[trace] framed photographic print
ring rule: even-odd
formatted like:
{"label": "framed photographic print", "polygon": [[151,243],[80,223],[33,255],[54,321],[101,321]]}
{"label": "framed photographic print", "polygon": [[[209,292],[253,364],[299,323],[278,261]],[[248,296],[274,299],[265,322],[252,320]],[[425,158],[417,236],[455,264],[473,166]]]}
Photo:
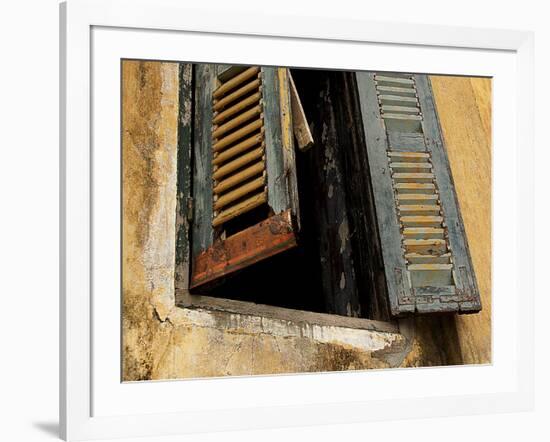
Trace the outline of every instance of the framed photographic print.
{"label": "framed photographic print", "polygon": [[532,190],[532,37],[530,33],[337,20],[322,22],[307,17],[261,16],[192,10],[169,0],[139,2],[71,0],[62,4],[62,159],[61,428],[66,440],[348,422],[529,409],[532,403]]}

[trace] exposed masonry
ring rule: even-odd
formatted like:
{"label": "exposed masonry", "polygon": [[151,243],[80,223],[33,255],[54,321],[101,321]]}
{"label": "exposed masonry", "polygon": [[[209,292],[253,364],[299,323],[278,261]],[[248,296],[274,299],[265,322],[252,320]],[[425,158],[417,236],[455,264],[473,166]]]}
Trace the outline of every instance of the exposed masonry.
{"label": "exposed masonry", "polygon": [[[325,325],[311,324],[307,322],[297,322],[242,314],[176,307],[172,308],[163,320],[158,313],[156,304],[152,302],[157,318],[162,322],[166,322],[175,327],[203,327],[251,335],[264,334],[280,337],[292,337],[307,338],[321,343],[345,345],[366,351],[390,350],[397,353],[405,347],[406,341],[402,334],[363,329]],[[160,310],[165,311],[168,306],[161,302]]]}

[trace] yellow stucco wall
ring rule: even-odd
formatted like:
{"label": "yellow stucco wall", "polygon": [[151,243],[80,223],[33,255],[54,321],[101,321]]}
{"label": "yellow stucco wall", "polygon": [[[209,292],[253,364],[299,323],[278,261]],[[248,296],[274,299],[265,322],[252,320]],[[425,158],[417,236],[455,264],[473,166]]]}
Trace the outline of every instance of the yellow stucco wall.
{"label": "yellow stucco wall", "polygon": [[488,363],[491,359],[491,173],[491,79],[475,78],[432,76],[431,80],[449,159],[465,227],[482,301],[482,312],[475,315],[457,316],[456,325],[462,359],[466,363]]}
{"label": "yellow stucco wall", "polygon": [[174,301],[175,222],[178,86],[178,66],[172,63],[125,61],[123,65],[123,143],[123,380],[134,380],[338,370],[490,362],[490,81],[445,77],[432,79],[479,285],[482,293],[483,311],[480,315],[420,318],[400,322],[401,333],[385,333],[341,327],[321,327],[299,322],[176,307]]}

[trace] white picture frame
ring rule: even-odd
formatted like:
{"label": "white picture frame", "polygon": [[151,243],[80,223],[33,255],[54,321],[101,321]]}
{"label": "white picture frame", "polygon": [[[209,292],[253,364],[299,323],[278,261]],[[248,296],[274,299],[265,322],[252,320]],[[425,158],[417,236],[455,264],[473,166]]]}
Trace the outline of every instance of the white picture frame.
{"label": "white picture frame", "polygon": [[[61,239],[61,270],[60,321],[61,339],[60,428],[65,440],[143,436],[160,436],[178,433],[358,422],[373,420],[528,410],[533,404],[533,215],[533,35],[528,32],[454,28],[445,26],[385,23],[277,15],[233,14],[227,11],[194,10],[176,1],[71,0],[61,4]],[[117,274],[102,275],[100,266],[93,268],[105,247],[119,247],[113,235],[120,220],[103,217],[119,199],[111,200],[94,175],[98,168],[109,183],[119,180],[118,169],[101,162],[102,152],[93,148],[97,142],[114,143],[113,134],[120,130],[116,116],[120,109],[113,103],[111,119],[106,108],[103,119],[92,120],[102,102],[102,94],[117,95],[119,71],[109,73],[119,57],[186,61],[231,62],[251,62],[243,55],[229,50],[214,60],[208,51],[214,43],[228,38],[256,48],[260,45],[267,49],[255,55],[254,63],[353,69],[368,68],[373,61],[352,59],[349,54],[378,54],[378,66],[416,72],[491,75],[494,79],[494,218],[500,221],[494,225],[493,319],[494,359],[491,366],[357,372],[121,384],[118,378],[120,347],[112,335],[120,332],[119,292],[110,290],[118,283]],[[369,385],[375,380],[379,390],[370,385],[368,398],[359,388],[343,388],[352,385]],[[459,378],[454,391],[435,387]],[[504,263],[499,253],[505,246],[514,258]],[[513,246],[501,244],[504,231],[515,240]],[[401,54],[398,65],[384,59],[390,53]],[[155,397],[172,397],[157,407]],[[249,393],[259,389],[267,393],[260,398]],[[94,204],[100,194],[106,205]],[[497,217],[506,209],[507,219]],[[284,392],[297,392],[291,398]]]}

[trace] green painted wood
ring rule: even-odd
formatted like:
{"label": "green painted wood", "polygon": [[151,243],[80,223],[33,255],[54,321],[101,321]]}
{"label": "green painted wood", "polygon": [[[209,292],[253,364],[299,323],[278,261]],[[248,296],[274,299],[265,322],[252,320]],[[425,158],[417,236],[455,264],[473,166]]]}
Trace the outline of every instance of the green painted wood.
{"label": "green painted wood", "polygon": [[189,285],[190,241],[190,221],[192,217],[191,192],[192,170],[191,160],[192,156],[193,106],[193,65],[188,63],[180,63],[179,68],[179,101],[178,124],[177,171],[176,219],[175,289],[187,289]]}
{"label": "green painted wood", "polygon": [[290,97],[288,83],[282,85],[284,93],[281,93],[278,68],[262,67],[262,88],[264,121],[268,198],[268,204],[276,215],[290,208],[296,223],[299,225],[299,210],[295,156],[292,137],[290,137],[290,145],[288,149],[283,146],[283,139],[281,113],[285,107],[290,112]]}
{"label": "green painted wood", "polygon": [[391,314],[395,316],[405,313],[413,313],[415,307],[401,244],[401,236],[387,154],[388,146],[388,140],[385,127],[381,117],[378,102],[374,74],[365,72],[357,72],[356,77],[361,114],[365,139],[376,214],[378,223],[384,272]]}
{"label": "green painted wood", "polygon": [[212,139],[211,135],[212,107],[212,94],[216,83],[216,65],[206,64],[196,64],[195,69],[195,110],[193,135],[194,133],[193,170],[193,211],[192,234],[192,255],[197,256],[200,252],[205,250],[213,244],[214,232],[212,225],[213,207],[212,178]]}

